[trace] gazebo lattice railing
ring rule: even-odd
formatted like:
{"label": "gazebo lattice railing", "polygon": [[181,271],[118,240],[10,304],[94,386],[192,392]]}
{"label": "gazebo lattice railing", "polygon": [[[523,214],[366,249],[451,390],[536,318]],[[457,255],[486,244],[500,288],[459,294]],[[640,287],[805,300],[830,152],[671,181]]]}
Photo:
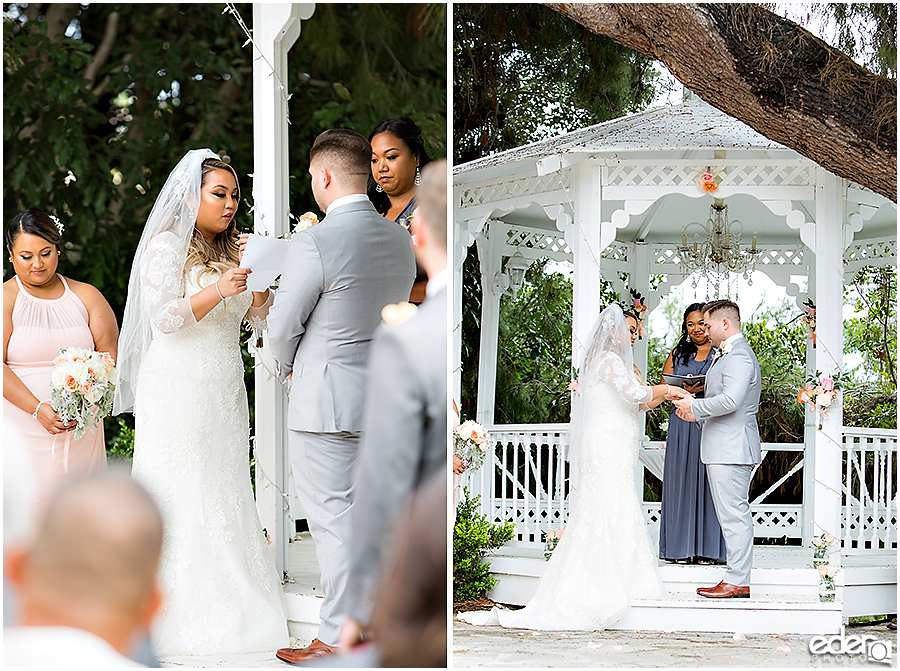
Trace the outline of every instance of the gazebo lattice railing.
{"label": "gazebo lattice railing", "polygon": [[[467,487],[472,495],[480,495],[480,510],[493,522],[514,522],[516,545],[539,547],[542,533],[550,528],[564,528],[568,513],[566,465],[568,424],[541,425],[500,425],[490,428],[489,435],[493,447],[481,469],[462,478],[461,486]],[[868,552],[897,553],[897,430],[843,427],[842,527],[842,553],[863,554]],[[791,476],[802,470],[805,459],[801,459],[751,502],[756,538],[802,538],[803,503],[766,503],[768,496]],[[657,441],[645,440],[636,474],[637,481],[643,483],[645,469],[661,476],[663,451]],[[653,537],[657,535],[660,513],[659,502],[642,501],[643,511]],[[763,460],[772,452],[803,452],[804,444],[763,444]]]}

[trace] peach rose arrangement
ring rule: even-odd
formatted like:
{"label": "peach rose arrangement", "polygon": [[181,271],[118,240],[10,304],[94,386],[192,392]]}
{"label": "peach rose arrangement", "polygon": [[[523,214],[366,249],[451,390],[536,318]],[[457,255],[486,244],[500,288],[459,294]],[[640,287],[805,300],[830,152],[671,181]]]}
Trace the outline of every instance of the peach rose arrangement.
{"label": "peach rose arrangement", "polygon": [[839,392],[842,388],[842,376],[839,372],[831,376],[823,376],[817,371],[815,376],[809,378],[805,387],[799,390],[797,397],[798,402],[809,406],[811,412],[816,412],[820,415],[818,428],[822,430],[822,422],[828,418],[827,408],[840,403]]}
{"label": "peach rose arrangement", "polygon": [[117,377],[115,362],[109,353],[102,353],[82,348],[63,348],[54,360],[54,367],[51,374],[51,405],[64,423],[74,420],[78,423],[73,435],[76,440],[82,437],[87,429],[93,426],[111,413]]}
{"label": "peach rose arrangement", "polygon": [[489,441],[486,430],[482,425],[470,420],[464,422],[454,429],[454,454],[461,459],[467,470],[475,470],[481,467],[489,447]]}

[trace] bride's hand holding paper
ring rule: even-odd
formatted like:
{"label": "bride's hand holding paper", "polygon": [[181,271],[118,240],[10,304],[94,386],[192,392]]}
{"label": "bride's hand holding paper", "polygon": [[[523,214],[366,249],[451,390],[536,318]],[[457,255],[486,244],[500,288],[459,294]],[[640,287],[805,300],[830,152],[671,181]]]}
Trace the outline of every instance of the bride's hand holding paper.
{"label": "bride's hand holding paper", "polygon": [[[243,251],[241,261],[242,267],[250,270],[256,274],[248,280],[247,288],[255,292],[264,292],[272,285],[277,277],[282,274],[287,249],[289,241],[255,234],[243,234],[240,239],[246,238],[243,242]],[[239,238],[239,248],[241,243]]]}

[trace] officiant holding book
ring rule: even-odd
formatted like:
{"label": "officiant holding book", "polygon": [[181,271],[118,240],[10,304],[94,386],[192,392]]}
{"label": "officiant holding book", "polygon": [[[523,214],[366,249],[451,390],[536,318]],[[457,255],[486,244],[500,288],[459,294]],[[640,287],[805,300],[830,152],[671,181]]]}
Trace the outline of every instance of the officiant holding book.
{"label": "officiant holding book", "polygon": [[[701,428],[694,422],[688,422],[677,416],[673,405],[669,418],[664,469],[659,542],[659,557],[668,561],[685,564],[698,563],[702,564],[723,563],[725,559],[725,544],[712,499],[704,465],[700,459]],[[705,375],[717,352],[707,335],[701,310],[702,304],[696,303],[688,306],[684,313],[680,339],[664,364],[663,376],[701,377]],[[682,388],[699,398],[703,397],[703,382],[690,383],[685,381]]]}

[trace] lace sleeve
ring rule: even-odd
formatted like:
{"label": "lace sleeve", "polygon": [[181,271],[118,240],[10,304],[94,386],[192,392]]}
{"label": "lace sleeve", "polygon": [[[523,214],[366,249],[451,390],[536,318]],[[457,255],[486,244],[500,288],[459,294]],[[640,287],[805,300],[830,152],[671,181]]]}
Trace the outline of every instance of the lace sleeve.
{"label": "lace sleeve", "polygon": [[179,263],[180,255],[175,243],[177,238],[171,233],[161,233],[149,244],[141,277],[142,289],[152,324],[163,333],[172,333],[197,323],[191,309],[190,298],[184,296],[184,272]]}
{"label": "lace sleeve", "polygon": [[262,306],[255,307],[251,305],[244,317],[244,322],[249,329],[255,329],[264,330],[268,327],[266,319],[270,308],[274,301],[274,293],[270,288],[268,298]]}
{"label": "lace sleeve", "polygon": [[623,399],[636,404],[647,403],[654,397],[651,387],[640,385],[633,372],[627,371],[625,365],[619,357],[612,354],[608,354],[601,359],[598,369],[598,376],[600,380],[609,384],[616,390]]}

